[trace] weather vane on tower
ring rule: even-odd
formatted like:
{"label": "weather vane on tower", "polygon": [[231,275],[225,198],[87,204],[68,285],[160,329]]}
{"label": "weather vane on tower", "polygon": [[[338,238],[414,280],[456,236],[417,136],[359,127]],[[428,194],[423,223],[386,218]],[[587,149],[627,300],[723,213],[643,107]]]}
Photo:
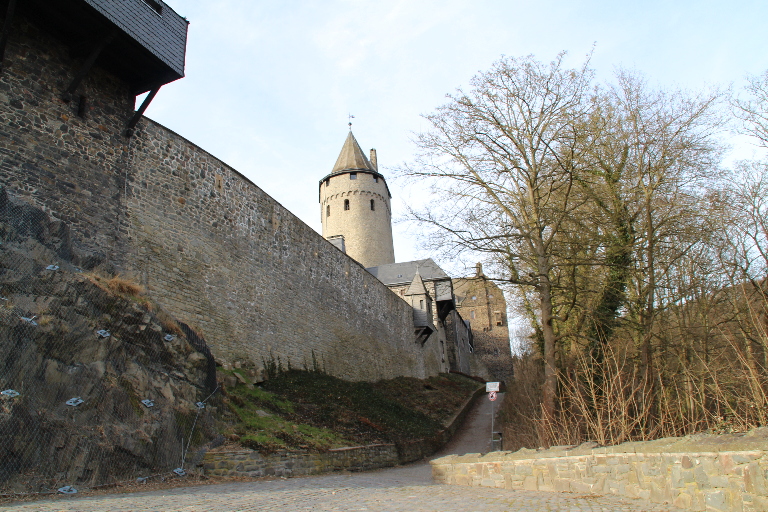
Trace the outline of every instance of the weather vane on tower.
{"label": "weather vane on tower", "polygon": [[351,119],[355,118],[355,116],[350,114],[348,116],[349,121],[348,123],[350,131],[351,131],[352,122]]}

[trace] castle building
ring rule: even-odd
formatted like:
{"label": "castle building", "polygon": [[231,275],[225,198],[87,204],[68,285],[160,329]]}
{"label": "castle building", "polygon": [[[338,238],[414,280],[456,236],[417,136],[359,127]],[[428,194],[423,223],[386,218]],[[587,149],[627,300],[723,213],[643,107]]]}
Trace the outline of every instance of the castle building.
{"label": "castle building", "polygon": [[350,129],[338,158],[331,172],[320,181],[319,189],[322,223],[322,235],[348,255],[366,267],[395,263],[391,222],[391,196],[384,176],[378,172],[376,149],[370,149],[370,161],[364,154]]}
{"label": "castle building", "polygon": [[474,350],[473,335],[470,323],[464,320],[456,309],[456,303],[451,278],[431,259],[419,260],[383,265],[366,269],[413,308],[414,328],[417,342],[424,343],[428,341],[438,347],[441,359],[442,372],[454,371],[489,378],[490,374],[472,354]]}
{"label": "castle building", "polygon": [[510,345],[506,302],[502,290],[482,272],[482,264],[477,262],[475,275],[467,278],[453,279],[457,310],[471,325],[473,333],[473,349],[475,354],[488,369],[494,379],[504,381],[512,377],[512,359]]}

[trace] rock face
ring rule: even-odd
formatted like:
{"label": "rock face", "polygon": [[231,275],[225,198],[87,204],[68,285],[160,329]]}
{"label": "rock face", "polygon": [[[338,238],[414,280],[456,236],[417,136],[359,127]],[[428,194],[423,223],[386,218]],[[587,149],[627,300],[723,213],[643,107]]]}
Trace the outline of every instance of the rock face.
{"label": "rock face", "polygon": [[[128,280],[110,280],[88,270],[104,267],[102,255],[81,253],[74,249],[68,227],[37,209],[11,197],[0,188],[0,389],[16,391],[0,395],[0,492],[46,490],[67,485],[86,487],[166,471],[182,466],[187,445],[199,446],[215,435],[211,422],[216,410],[214,398],[208,400],[204,409],[195,405],[210,396],[216,387],[215,363],[202,338],[188,327],[175,321],[134,290]],[[83,401],[78,405],[66,404],[75,397]]]}

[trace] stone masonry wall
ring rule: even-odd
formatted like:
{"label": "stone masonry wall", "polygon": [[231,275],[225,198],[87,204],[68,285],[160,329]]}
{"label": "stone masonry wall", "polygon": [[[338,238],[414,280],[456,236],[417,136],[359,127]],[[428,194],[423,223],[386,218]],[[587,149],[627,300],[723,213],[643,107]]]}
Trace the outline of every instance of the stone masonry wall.
{"label": "stone masonry wall", "polygon": [[[355,380],[374,380],[402,375],[422,377],[439,372],[441,357],[436,343],[420,346],[414,340],[411,308],[351,258],[347,257],[243,176],[187,140],[156,123],[144,118],[130,140],[120,134],[133,112],[133,98],[124,84],[95,65],[69,105],[59,97],[82,63],[57,42],[20,18],[13,24],[0,83],[0,186],[69,224],[80,248],[94,254],[92,264],[139,279],[152,297],[176,317],[201,331],[219,362],[246,360],[258,366],[265,360],[279,357],[284,365],[312,366],[313,356],[332,375]],[[84,117],[77,117],[77,98],[85,92],[89,106]]]}
{"label": "stone masonry wall", "polygon": [[484,455],[473,454],[445,457],[432,461],[433,477],[438,483],[531,490],[610,494],[671,504],[681,509],[695,511],[768,512],[768,433],[764,427],[763,432],[738,438],[728,437],[668,439],[645,443],[631,443],[605,448],[578,447],[573,449],[555,449],[538,452],[524,449],[517,452],[494,452]]}
{"label": "stone masonry wall", "polygon": [[360,471],[395,466],[398,462],[398,454],[394,444],[380,444],[365,446],[335,449],[316,454],[287,452],[265,455],[253,450],[244,450],[213,452],[207,453],[202,464],[204,473],[211,476],[284,477],[297,477],[344,470],[351,471]]}
{"label": "stone masonry wall", "polygon": [[125,235],[135,250],[130,263],[142,282],[160,303],[201,330],[218,357],[225,359],[249,359],[257,364],[274,356],[296,367],[312,364],[312,353],[330,374],[356,380],[390,378],[401,374],[422,377],[440,371],[439,347],[435,344],[420,346],[414,340],[411,308],[359,264],[341,252],[236,171],[168,129],[146,119],[140,123],[131,150],[127,208],[129,221]]}
{"label": "stone masonry wall", "polygon": [[[94,68],[81,84],[73,101],[67,104],[60,97],[82,62],[71,58],[68,50],[17,16],[12,26],[0,82],[0,183],[16,194],[42,208],[54,217],[67,223],[77,234],[79,248],[91,250],[109,259],[116,248],[118,227],[123,215],[120,199],[124,188],[124,168],[128,152],[128,141],[119,133],[133,110],[133,99],[125,84],[98,68]],[[87,95],[88,107],[84,118],[76,115],[79,99],[82,94]]]}

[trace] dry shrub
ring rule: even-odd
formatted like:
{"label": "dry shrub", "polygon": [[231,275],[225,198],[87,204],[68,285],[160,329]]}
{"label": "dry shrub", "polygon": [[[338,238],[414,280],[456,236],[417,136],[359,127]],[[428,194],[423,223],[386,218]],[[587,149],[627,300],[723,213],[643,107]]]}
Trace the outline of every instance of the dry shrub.
{"label": "dry shrub", "polygon": [[144,288],[140,285],[127,278],[117,275],[107,280],[106,283],[108,289],[115,293],[131,296],[137,296],[144,293]]}
{"label": "dry shrub", "polygon": [[162,309],[158,308],[155,312],[155,314],[164,330],[166,332],[175,334],[183,337],[184,333],[176,320],[170,315]]}
{"label": "dry shrub", "polygon": [[503,427],[503,449],[514,451],[524,447],[533,448],[540,446],[538,433],[541,397],[541,385],[543,381],[543,373],[540,356],[532,353],[513,357],[514,378],[507,383],[508,391],[505,395],[499,414]]}
{"label": "dry shrub", "polygon": [[591,364],[587,355],[577,355],[558,375],[558,399],[555,417],[544,420],[541,415],[541,386],[544,381],[541,360],[537,354],[530,353],[515,359],[515,375],[504,401],[500,418],[504,425],[504,450],[557,445],[575,445],[589,440],[608,446],[630,441],[646,441],[664,437],[676,437],[701,432],[732,433],[768,425],[768,369],[743,349],[743,340],[726,335],[731,350],[707,361],[698,356],[689,362],[681,361],[674,374],[657,375],[653,383],[646,380],[634,360],[625,354],[607,347],[605,361],[600,365]]}

